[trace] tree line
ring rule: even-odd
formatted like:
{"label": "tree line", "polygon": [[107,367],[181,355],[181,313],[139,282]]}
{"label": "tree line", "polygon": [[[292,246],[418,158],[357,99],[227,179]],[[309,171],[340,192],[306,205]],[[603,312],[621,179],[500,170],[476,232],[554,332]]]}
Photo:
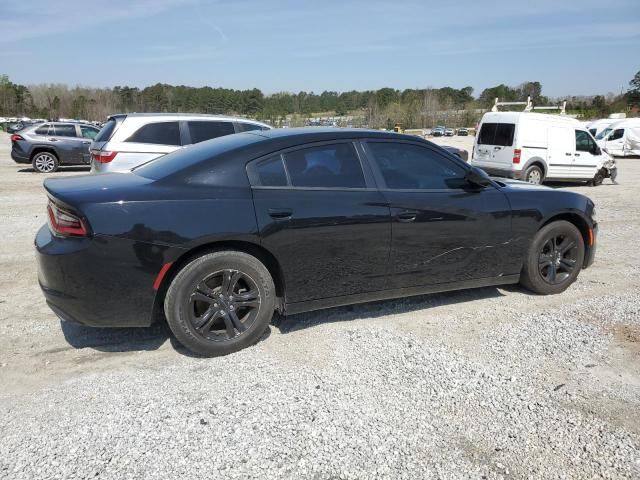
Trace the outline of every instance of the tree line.
{"label": "tree line", "polygon": [[[241,115],[267,121],[277,126],[286,119],[308,117],[312,115],[357,116],[362,123],[372,127],[388,127],[400,122],[406,128],[432,126],[436,123],[472,125],[483,111],[491,107],[496,97],[506,101],[525,101],[529,95],[536,104],[547,104],[554,100],[543,96],[541,83],[537,81],[526,82],[514,87],[501,84],[484,90],[475,99],[472,86],[458,89],[450,87],[400,90],[386,87],[376,90],[338,92],[326,91],[319,93],[301,91],[297,93],[283,92],[266,95],[259,89],[239,90],[224,88],[178,86],[158,83],[144,88],[121,86],[110,88],[71,87],[64,84],[43,84],[26,86],[14,83],[5,75],[0,75],[0,116],[25,116],[50,119],[67,118],[103,120],[112,113],[143,112],[184,112]],[[587,114],[603,114],[617,99],[597,97],[573,97],[568,101]]]}

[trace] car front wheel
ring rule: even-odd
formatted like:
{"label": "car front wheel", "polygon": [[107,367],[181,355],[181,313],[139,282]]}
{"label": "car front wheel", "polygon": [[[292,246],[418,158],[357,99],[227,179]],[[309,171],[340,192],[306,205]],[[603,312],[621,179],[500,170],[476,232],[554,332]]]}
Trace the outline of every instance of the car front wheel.
{"label": "car front wheel", "polygon": [[57,171],[59,167],[59,163],[58,159],[55,154],[48,152],[40,152],[33,157],[32,161],[32,165],[35,171],[41,173],[51,173]]}
{"label": "car front wheel", "polygon": [[567,289],[576,279],[583,265],[585,249],[584,241],[580,232],[574,225],[569,222],[563,220],[553,222],[545,226],[537,232],[532,242],[526,259],[524,263],[520,281],[522,285],[536,293],[546,295],[559,293]]}
{"label": "car front wheel", "polygon": [[179,342],[195,353],[206,356],[218,356],[232,353],[254,344],[260,339],[270,322],[275,309],[275,289],[273,281],[266,267],[256,258],[243,252],[231,251],[221,251],[207,254],[193,260],[180,270],[171,283],[165,298],[164,307],[168,325]]}

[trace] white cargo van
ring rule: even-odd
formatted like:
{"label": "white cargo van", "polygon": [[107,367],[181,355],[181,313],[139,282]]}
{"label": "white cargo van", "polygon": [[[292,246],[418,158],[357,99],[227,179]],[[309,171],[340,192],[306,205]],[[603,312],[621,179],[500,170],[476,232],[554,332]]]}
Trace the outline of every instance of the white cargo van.
{"label": "white cargo van", "polygon": [[627,119],[611,124],[606,132],[606,134],[597,139],[597,144],[609,154],[615,156],[635,156],[640,155],[640,117],[633,119]]}
{"label": "white cargo van", "polygon": [[532,183],[539,184],[546,180],[567,181],[592,181],[596,184],[602,183],[602,179],[609,176],[604,162],[610,162],[610,157],[599,148],[591,134],[576,120],[569,117],[529,112],[486,112],[482,118],[478,135],[475,140],[471,164],[481,168],[491,175],[520,179]]}

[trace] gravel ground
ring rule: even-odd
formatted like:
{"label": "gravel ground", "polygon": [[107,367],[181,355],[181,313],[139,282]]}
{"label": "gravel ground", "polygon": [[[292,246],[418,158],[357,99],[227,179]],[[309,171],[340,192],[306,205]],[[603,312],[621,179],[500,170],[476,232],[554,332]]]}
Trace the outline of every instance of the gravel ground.
{"label": "gravel ground", "polygon": [[[637,205],[640,159],[620,160],[620,186],[558,186],[587,194],[596,202],[601,228],[596,263],[565,293],[551,297],[534,296],[517,287],[487,288],[360,305],[276,319],[264,340],[254,347],[220,359],[197,359],[178,347],[164,328],[99,330],[61,324],[47,308],[37,286],[32,246],[33,235],[45,218],[41,176],[10,162],[7,135],[0,134],[0,309],[0,478],[318,478],[640,478],[640,253],[634,244],[640,236],[640,210]],[[56,175],[75,175],[79,171],[66,171]]]}

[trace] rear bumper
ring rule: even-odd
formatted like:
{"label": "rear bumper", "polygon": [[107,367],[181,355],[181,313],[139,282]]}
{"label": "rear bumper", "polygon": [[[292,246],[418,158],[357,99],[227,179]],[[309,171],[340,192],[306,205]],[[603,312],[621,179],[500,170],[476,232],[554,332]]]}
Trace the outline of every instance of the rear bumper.
{"label": "rear bumper", "polygon": [[11,152],[11,157],[14,161],[14,162],[22,164],[30,164],[31,162],[29,156],[17,151],[13,148]]}
{"label": "rear bumper", "polygon": [[138,244],[128,240],[109,237],[79,238],[60,238],[52,235],[46,224],[37,233],[35,243],[37,255],[38,279],[48,305],[60,319],[90,326],[109,327],[136,326],[149,326],[152,319],[152,308],[156,292],[153,288],[154,279],[161,266],[151,265],[141,252]]}

